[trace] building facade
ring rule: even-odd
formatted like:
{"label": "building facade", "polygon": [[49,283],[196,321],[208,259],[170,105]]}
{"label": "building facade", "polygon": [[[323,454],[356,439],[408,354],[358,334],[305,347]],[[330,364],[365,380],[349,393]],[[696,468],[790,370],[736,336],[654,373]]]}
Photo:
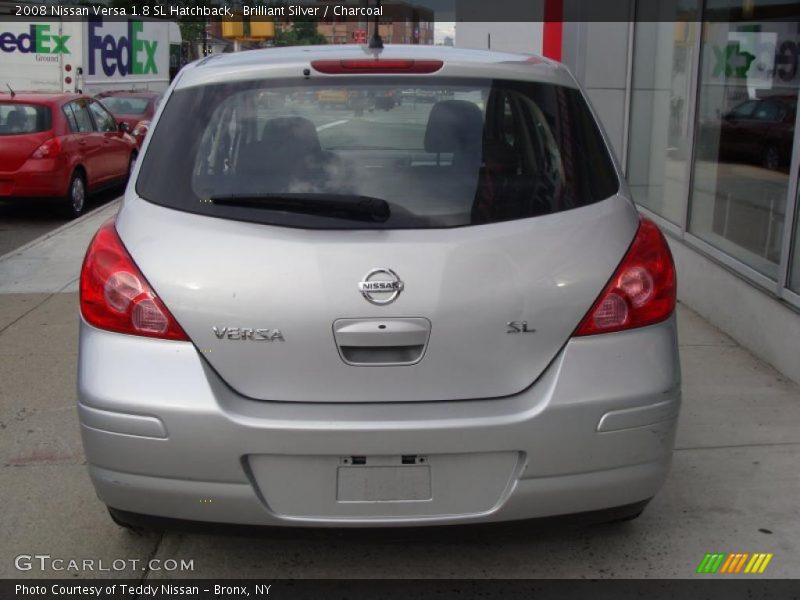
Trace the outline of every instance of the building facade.
{"label": "building facade", "polygon": [[[587,22],[572,20],[559,24],[560,58],[581,82],[604,125],[641,211],[655,219],[668,235],[678,267],[679,299],[791,378],[800,382],[800,219],[798,215],[798,176],[800,172],[800,124],[797,106],[800,85],[800,5],[779,0],[670,0],[659,4],[661,22]],[[516,22],[506,36],[496,33],[498,23],[485,23],[496,50],[535,51],[548,46],[542,22],[531,22],[527,39]],[[468,35],[459,37],[461,23],[456,24],[456,46],[485,47],[478,22],[466,24]],[[630,15],[635,16],[643,3],[653,6],[648,0],[630,0]]]}
{"label": "building facade", "polygon": [[[434,44],[434,12],[430,9],[401,2],[384,5],[384,14],[380,19],[379,31],[384,43],[407,44]],[[322,20],[316,27],[320,34],[324,36],[329,44],[341,44],[366,43],[373,32],[374,24],[372,20],[359,21],[351,19]]]}
{"label": "building facade", "polygon": [[[434,44],[434,10],[404,2],[393,2],[383,6],[383,13],[379,20],[379,31],[384,43],[405,44]],[[332,18],[314,21],[314,26],[327,44],[366,44],[373,33],[375,25],[373,19]],[[238,17],[228,22],[235,33],[228,36],[225,32],[224,22],[212,21],[207,24],[206,31],[213,40],[222,40],[223,46],[213,46],[212,53],[254,48],[269,44],[271,40],[257,39],[248,39],[247,33],[252,30],[254,19]],[[287,31],[295,26],[295,21],[289,18],[275,18],[274,23],[275,31]],[[331,0],[319,0],[323,4]],[[246,21],[252,24],[245,25]]]}

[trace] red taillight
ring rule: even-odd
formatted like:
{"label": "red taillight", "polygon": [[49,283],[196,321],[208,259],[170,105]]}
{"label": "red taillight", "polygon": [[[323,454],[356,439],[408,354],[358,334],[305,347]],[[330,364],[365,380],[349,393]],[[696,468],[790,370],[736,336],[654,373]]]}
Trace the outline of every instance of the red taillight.
{"label": "red taillight", "polygon": [[423,74],[436,72],[442,68],[443,64],[442,60],[394,59],[384,59],[377,58],[373,59],[312,60],[311,65],[316,71],[327,74],[388,73],[406,73]]}
{"label": "red taillight", "polygon": [[673,313],[676,301],[676,282],[675,269],[670,250],[663,235],[655,224],[642,216],[638,231],[627,253],[611,279],[577,329],[575,335],[581,336],[625,330],[645,326],[665,320]]}
{"label": "red taillight", "polygon": [[83,263],[80,279],[80,304],[83,317],[90,325],[102,329],[127,334],[173,340],[188,341],[187,335],[154,292],[127,252],[116,232],[113,219],[103,225],[92,240]]}
{"label": "red taillight", "polygon": [[36,159],[53,158],[60,154],[62,148],[60,138],[56,137],[53,137],[43,143],[33,152],[32,157]]}

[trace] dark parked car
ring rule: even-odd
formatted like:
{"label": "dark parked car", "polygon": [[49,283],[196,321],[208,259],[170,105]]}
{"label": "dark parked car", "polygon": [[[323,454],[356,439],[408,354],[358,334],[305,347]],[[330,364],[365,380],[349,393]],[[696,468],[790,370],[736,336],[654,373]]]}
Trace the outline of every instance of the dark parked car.
{"label": "dark parked car", "polygon": [[737,105],[719,119],[705,121],[700,123],[699,136],[699,146],[702,157],[714,157],[714,151],[718,148],[717,156],[724,160],[739,160],[762,165],[767,168],[775,170],[788,166],[790,160],[797,105],[797,96],[773,96],[768,98],[747,100]]}
{"label": "dark parked car", "polygon": [[136,157],[137,147],[125,126],[118,125],[113,116],[97,101],[87,96],[74,94],[4,93],[0,95],[0,197],[57,197],[65,199],[64,205],[72,217],[83,213],[87,193],[126,181]]}

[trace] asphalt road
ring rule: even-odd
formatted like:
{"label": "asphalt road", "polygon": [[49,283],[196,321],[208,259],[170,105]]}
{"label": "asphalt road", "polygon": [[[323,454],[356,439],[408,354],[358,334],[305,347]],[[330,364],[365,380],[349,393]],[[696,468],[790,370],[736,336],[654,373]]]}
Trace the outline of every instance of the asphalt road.
{"label": "asphalt road", "polygon": [[[8,253],[43,235],[69,222],[61,208],[57,199],[0,199],[0,256]],[[121,186],[90,196],[86,208],[86,213],[115,199],[121,194],[122,190]]]}

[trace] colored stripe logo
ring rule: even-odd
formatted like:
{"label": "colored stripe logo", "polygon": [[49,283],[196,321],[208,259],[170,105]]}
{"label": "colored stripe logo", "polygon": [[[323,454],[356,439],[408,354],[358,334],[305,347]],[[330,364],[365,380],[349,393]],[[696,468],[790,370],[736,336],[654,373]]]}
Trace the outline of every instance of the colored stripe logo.
{"label": "colored stripe logo", "polygon": [[707,553],[702,560],[697,569],[696,572],[700,574],[760,574],[764,572],[773,557],[773,553]]}

